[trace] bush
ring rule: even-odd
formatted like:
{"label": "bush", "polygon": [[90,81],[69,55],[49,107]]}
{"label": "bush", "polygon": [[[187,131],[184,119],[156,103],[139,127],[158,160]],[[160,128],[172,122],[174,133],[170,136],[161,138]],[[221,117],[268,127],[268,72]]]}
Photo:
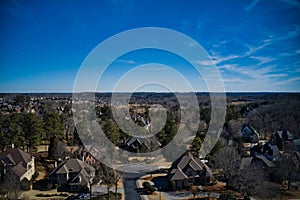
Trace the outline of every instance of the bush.
{"label": "bush", "polygon": [[168,183],[168,189],[171,191],[175,191],[176,189],[176,184],[174,180],[170,180]]}
{"label": "bush", "polygon": [[207,197],[200,197],[196,198],[196,200],[209,200],[209,198]]}
{"label": "bush", "polygon": [[21,181],[20,186],[22,190],[26,191],[30,190],[31,184],[31,182],[26,178],[25,178]]}
{"label": "bush", "polygon": [[236,200],[236,198],[232,192],[231,192],[225,191],[227,192],[222,193],[219,198],[219,200]]}
{"label": "bush", "polygon": [[144,182],[143,185],[143,186],[146,191],[146,193],[151,194],[157,190],[155,187],[148,182]]}
{"label": "bush", "polygon": [[69,195],[65,193],[60,193],[50,194],[38,193],[40,194],[36,194],[35,196],[40,197],[52,197],[59,196],[66,197]]}
{"label": "bush", "polygon": [[37,172],[35,172],[32,177],[32,180],[35,180],[39,175],[39,173]]}
{"label": "bush", "polygon": [[35,181],[33,184],[33,189],[36,190],[47,191],[52,189],[56,189],[52,187],[54,186],[54,185],[46,179],[41,179],[43,180]]}

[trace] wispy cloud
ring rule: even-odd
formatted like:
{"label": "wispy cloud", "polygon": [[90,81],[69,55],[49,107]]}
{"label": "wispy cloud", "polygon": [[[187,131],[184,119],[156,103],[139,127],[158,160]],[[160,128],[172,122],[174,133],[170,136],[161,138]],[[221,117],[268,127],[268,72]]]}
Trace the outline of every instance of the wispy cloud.
{"label": "wispy cloud", "polygon": [[268,78],[281,77],[287,76],[287,74],[280,73],[276,73],[276,66],[271,66],[263,67],[256,68],[252,66],[245,66],[231,65],[225,64],[227,65],[219,66],[218,65],[218,69],[224,72],[232,72],[237,74],[242,75],[247,78],[254,79]]}
{"label": "wispy cloud", "polygon": [[33,15],[30,9],[27,8],[23,5],[22,5],[21,1],[15,0],[10,0],[10,2],[14,5],[11,11],[11,13],[12,15],[26,19],[32,19],[33,17]]}
{"label": "wispy cloud", "polygon": [[263,57],[255,56],[251,56],[249,57],[258,61],[259,61],[258,65],[260,65],[268,63],[273,61],[277,59],[270,57]]}
{"label": "wispy cloud", "polygon": [[251,2],[245,9],[245,11],[249,12],[250,11],[262,0],[255,0]]}
{"label": "wispy cloud", "polygon": [[206,66],[216,65],[226,61],[228,61],[239,57],[236,55],[231,55],[229,56],[224,57],[218,56],[212,56],[208,57],[211,59],[207,60],[202,60],[194,61],[194,63]]}
{"label": "wispy cloud", "polygon": [[295,6],[299,8],[300,8],[300,2],[297,0],[280,0],[283,2],[290,4],[291,6]]}
{"label": "wispy cloud", "polygon": [[297,81],[300,81],[300,77],[292,77],[287,79],[276,83],[278,85],[288,85]]}
{"label": "wispy cloud", "polygon": [[294,25],[294,27],[293,25],[294,29],[281,36],[277,37],[272,36],[271,35],[269,39],[264,40],[265,43],[269,43],[279,41],[281,41],[294,38],[298,36],[300,33],[300,26],[298,25]]}
{"label": "wispy cloud", "polygon": [[118,59],[117,62],[120,63],[130,64],[134,64],[137,63],[133,60],[126,60]]}
{"label": "wispy cloud", "polygon": [[166,67],[165,67],[161,66],[163,67],[155,66],[144,66],[136,69],[139,69],[137,70],[152,71],[161,71],[172,70]]}

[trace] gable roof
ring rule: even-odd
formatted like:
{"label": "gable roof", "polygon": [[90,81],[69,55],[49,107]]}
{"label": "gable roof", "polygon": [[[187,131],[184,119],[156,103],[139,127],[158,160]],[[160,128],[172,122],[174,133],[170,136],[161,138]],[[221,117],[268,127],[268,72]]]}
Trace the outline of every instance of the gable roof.
{"label": "gable roof", "polygon": [[210,168],[197,157],[195,157],[191,154],[189,153],[185,153],[172,163],[172,165],[170,169],[169,170],[169,175],[172,177],[169,179],[174,180],[183,180],[188,178],[188,176],[184,173],[184,169],[185,169],[188,167],[194,170],[195,171],[200,171],[205,169],[208,173],[211,177],[212,176],[212,172]]}
{"label": "gable roof", "polygon": [[284,136],[286,134],[287,139],[289,140],[293,140],[294,139],[294,135],[289,132],[290,131],[285,130],[281,131],[277,131],[272,134],[275,135],[277,134],[282,140]]}
{"label": "gable roof", "polygon": [[267,167],[275,167],[275,164],[262,155],[256,155],[258,156],[249,157],[245,157],[241,159],[241,162],[240,169],[243,169],[251,165],[255,160],[259,160],[263,162]]}
{"label": "gable roof", "polygon": [[27,166],[22,163],[19,163],[11,169],[12,172],[19,177],[20,177],[26,173],[27,171]]}
{"label": "gable roof", "polygon": [[259,134],[253,126],[249,125],[245,125],[243,126],[241,131],[243,136],[247,136],[247,137],[255,135],[258,137],[259,137]]}
{"label": "gable roof", "polygon": [[74,158],[69,158],[71,159],[66,160],[59,164],[57,168],[55,168],[51,173],[50,171],[49,176],[56,174],[65,174],[71,172],[78,173],[82,171],[90,170],[91,171],[95,171],[95,169],[91,166],[84,162],[78,159]]}
{"label": "gable roof", "polygon": [[151,142],[150,141],[148,138],[142,137],[132,137],[126,142],[128,146],[131,146],[134,142],[138,142],[141,146],[142,144],[144,145],[148,148],[151,148],[149,147]]}
{"label": "gable roof", "polygon": [[27,171],[27,163],[32,160],[32,156],[29,154],[17,148],[10,148],[5,151],[1,153],[0,154],[0,160],[2,164],[7,165],[12,165],[11,172],[15,174],[16,176],[20,177],[26,173]]}
{"label": "gable roof", "polygon": [[31,161],[32,157],[31,155],[25,152],[24,151],[17,148],[8,148],[7,150],[1,153],[0,154],[0,160],[3,160],[5,163],[10,162],[14,164],[14,165],[20,163],[26,163],[30,161]]}

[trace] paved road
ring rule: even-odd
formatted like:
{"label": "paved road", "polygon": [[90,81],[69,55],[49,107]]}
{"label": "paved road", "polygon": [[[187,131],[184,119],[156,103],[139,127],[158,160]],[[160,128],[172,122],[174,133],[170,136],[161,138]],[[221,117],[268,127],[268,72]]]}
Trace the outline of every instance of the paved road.
{"label": "paved road", "polygon": [[123,183],[125,198],[125,200],[142,200],[142,197],[141,199],[140,195],[136,189],[137,188],[136,183],[137,179],[142,176],[146,174],[147,172],[157,170],[158,168],[157,166],[145,165],[126,165],[128,166],[123,166],[119,168],[119,170],[124,171],[125,171],[123,175]]}
{"label": "paved road", "polygon": [[142,200],[142,197],[141,199],[140,195],[136,189],[137,188],[136,183],[137,179],[141,176],[143,176],[143,174],[141,173],[126,173],[124,174],[123,175],[123,183],[125,198],[125,200]]}

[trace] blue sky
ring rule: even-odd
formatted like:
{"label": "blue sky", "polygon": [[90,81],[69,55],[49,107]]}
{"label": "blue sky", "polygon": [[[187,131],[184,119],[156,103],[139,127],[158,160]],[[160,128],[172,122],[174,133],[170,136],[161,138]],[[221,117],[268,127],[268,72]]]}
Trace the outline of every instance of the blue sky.
{"label": "blue sky", "polygon": [[[0,5],[0,92],[72,92],[73,86],[77,72],[86,57],[99,43],[116,34],[129,29],[144,27],[162,27],[178,31],[187,35],[203,46],[221,74],[224,84],[225,90],[229,92],[236,91],[246,92],[250,91],[281,92],[300,92],[300,2],[295,0],[245,0],[223,1],[168,1],[108,0],[92,1],[66,0],[62,1],[54,0],[39,1],[35,0],[1,0]],[[110,91],[123,74],[140,65],[148,63],[160,63],[178,70],[188,80],[193,82],[196,91],[208,91],[202,79],[195,75],[189,63],[171,54],[165,52],[147,51],[127,53],[114,62],[103,76],[99,84],[99,90]],[[158,65],[151,67],[157,69],[156,74],[162,74],[176,84],[176,76],[168,76],[169,71]],[[155,86],[147,86],[147,90],[152,91],[160,90]],[[201,61],[201,65],[205,66],[211,63]],[[124,89],[129,82],[123,82]],[[177,89],[184,92],[184,87]]]}

